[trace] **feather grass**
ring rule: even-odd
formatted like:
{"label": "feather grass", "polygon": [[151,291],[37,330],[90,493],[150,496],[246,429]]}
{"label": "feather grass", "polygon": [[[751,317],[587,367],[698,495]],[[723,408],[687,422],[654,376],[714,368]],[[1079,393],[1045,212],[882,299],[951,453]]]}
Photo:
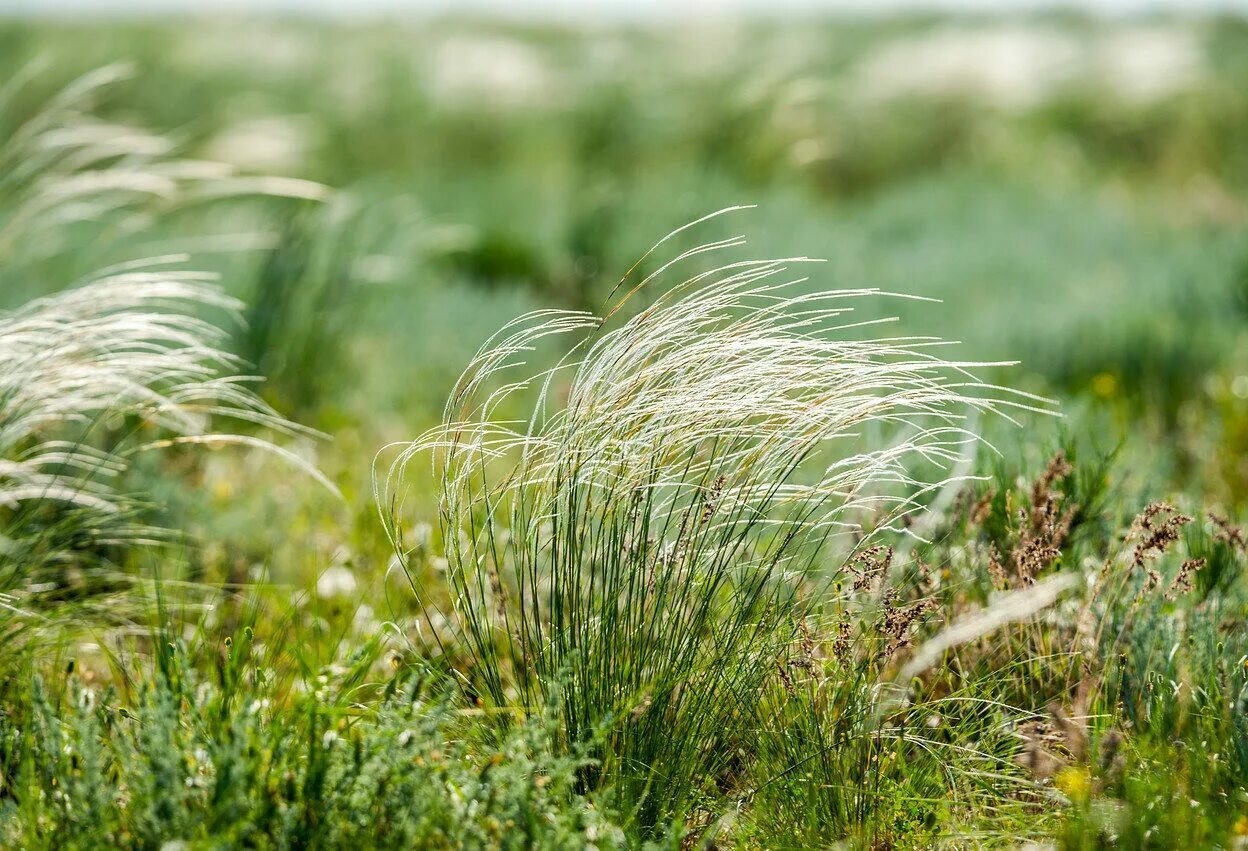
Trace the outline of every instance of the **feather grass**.
{"label": "feather grass", "polygon": [[[642,823],[656,825],[693,803],[689,790],[727,771],[735,745],[786,635],[782,625],[795,588],[831,578],[823,566],[833,541],[860,530],[868,518],[883,527],[917,508],[976,435],[964,425],[968,411],[996,413],[1044,404],[975,379],[975,364],[942,359],[930,338],[849,339],[852,300],[886,295],[872,290],[807,291],[795,270],[808,258],[735,262],[695,274],[659,293],[650,305],[624,318],[629,299],[683,262],[744,244],[740,237],[688,248],[635,285],[600,318],[583,312],[538,311],[511,322],[482,347],[452,393],[442,425],[393,450],[393,460],[376,464],[376,496],[383,520],[402,562],[403,497],[409,465],[431,457],[438,481],[455,635],[473,659],[467,685],[495,705],[541,706],[559,688],[568,738],[579,741],[606,724],[614,729],[611,753],[602,757],[603,775],[631,787]],[[569,353],[552,368],[514,379],[526,357],[548,338],[571,339]],[[496,420],[513,395],[533,390],[538,397],[527,423]]]}
{"label": "feather grass", "polygon": [[9,575],[3,589],[11,593],[21,579],[30,581],[47,565],[76,565],[112,548],[151,543],[166,538],[165,531],[138,522],[133,501],[118,485],[136,455],[187,443],[257,447],[284,458],[336,493],[336,487],[311,465],[277,443],[220,426],[266,429],[285,436],[312,436],[316,433],[287,421],[257,397],[248,386],[257,379],[238,373],[239,361],[220,347],[227,335],[221,327],[194,314],[209,307],[235,314],[240,306],[197,274],[172,271],[128,271],[103,278],[0,316],[0,515]]}
{"label": "feather grass", "polygon": [[[213,275],[183,270],[184,255],[127,262],[98,272],[61,292],[0,314],[0,608],[33,618],[36,599],[60,602],[129,584],[116,569],[132,548],[170,540],[172,532],[151,525],[122,478],[138,455],[183,445],[251,447],[281,457],[337,494],[335,486],[296,453],[261,433],[287,438],[316,436],[282,417],[255,394],[241,361],[226,350],[228,335],[214,315],[241,323],[241,305],[215,286]],[[0,147],[0,270],[18,292],[28,277],[39,278],[32,262],[79,252],[81,226],[133,231],[177,204],[242,192],[319,199],[326,190],[315,183],[242,178],[225,165],[176,158],[174,141],[163,135],[101,121],[92,113],[98,98],[131,73],[128,65],[114,65],[87,74],[60,91],[33,116],[17,120],[12,98],[38,71],[15,77],[0,93],[0,125],[13,128]]]}
{"label": "feather grass", "polygon": [[[231,196],[254,194],[319,201],[328,196],[325,186],[306,180],[237,174],[232,166],[218,162],[180,158],[173,138],[150,130],[101,120],[93,111],[101,98],[135,72],[130,63],[117,63],[94,70],[66,86],[33,115],[16,126],[0,146],[0,244],[0,254],[9,264],[17,255],[38,260],[65,251],[68,234],[85,223],[104,223],[122,232],[139,230],[173,207]],[[0,111],[11,111],[12,96],[38,72],[32,67],[30,74],[18,75],[0,95]]]}

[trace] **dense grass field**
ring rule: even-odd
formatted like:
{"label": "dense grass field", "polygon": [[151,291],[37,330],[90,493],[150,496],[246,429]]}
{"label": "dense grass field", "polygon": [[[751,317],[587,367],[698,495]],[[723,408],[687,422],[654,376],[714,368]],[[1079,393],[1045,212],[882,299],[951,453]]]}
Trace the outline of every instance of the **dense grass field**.
{"label": "dense grass field", "polygon": [[1025,17],[642,22],[573,27],[453,19],[367,22],[254,19],[0,20],[0,848],[1248,848],[1248,172],[1248,21],[1228,17],[1093,20],[1056,12]]}

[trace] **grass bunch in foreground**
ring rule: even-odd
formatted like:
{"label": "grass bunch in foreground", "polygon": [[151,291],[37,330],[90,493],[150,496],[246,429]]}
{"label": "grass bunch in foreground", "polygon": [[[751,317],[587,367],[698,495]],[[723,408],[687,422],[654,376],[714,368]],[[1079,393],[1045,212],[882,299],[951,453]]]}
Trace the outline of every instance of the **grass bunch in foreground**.
{"label": "grass bunch in foreground", "polygon": [[[628,301],[683,261],[741,245],[736,238],[690,248],[640,282],[622,281],[631,291],[602,316],[543,310],[514,321],[484,346],[455,388],[443,424],[404,447],[378,480],[378,502],[401,559],[407,558],[400,502],[408,464],[432,456],[436,470],[455,634],[471,658],[464,686],[488,706],[534,709],[559,691],[566,738],[573,744],[607,727],[610,742],[587,784],[606,779],[628,787],[642,824],[658,825],[730,782],[777,655],[791,636],[786,625],[797,590],[824,587],[839,575],[832,553],[850,551],[849,535],[899,522],[939,485],[974,434],[963,425],[969,411],[993,412],[1028,401],[974,379],[970,364],[940,358],[929,338],[858,339],[849,316],[853,299],[881,295],[871,290],[808,291],[794,268],[807,260],[740,261],[696,274],[659,292],[649,304],[625,318]],[[568,337],[570,353],[552,370],[516,377],[522,358],[547,337]],[[511,396],[530,389],[538,397],[529,418],[516,424],[496,419]]]}

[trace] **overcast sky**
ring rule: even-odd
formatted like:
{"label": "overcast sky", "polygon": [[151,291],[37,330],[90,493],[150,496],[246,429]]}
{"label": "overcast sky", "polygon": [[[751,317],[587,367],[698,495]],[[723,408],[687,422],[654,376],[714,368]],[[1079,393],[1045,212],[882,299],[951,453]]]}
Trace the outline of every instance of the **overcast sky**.
{"label": "overcast sky", "polygon": [[742,11],[782,15],[787,12],[827,11],[888,12],[903,9],[929,9],[1005,11],[1057,6],[1114,14],[1156,10],[1193,10],[1230,9],[1248,12],[1248,0],[1062,0],[1056,3],[1044,0],[209,0],[81,0],[0,0],[0,13],[41,14],[89,13],[106,14],[131,14],[185,12],[204,14],[213,12],[286,11],[352,16],[397,12],[409,14],[446,12],[454,10],[499,13],[509,16],[553,18],[611,16],[654,16],[658,15],[737,12]]}

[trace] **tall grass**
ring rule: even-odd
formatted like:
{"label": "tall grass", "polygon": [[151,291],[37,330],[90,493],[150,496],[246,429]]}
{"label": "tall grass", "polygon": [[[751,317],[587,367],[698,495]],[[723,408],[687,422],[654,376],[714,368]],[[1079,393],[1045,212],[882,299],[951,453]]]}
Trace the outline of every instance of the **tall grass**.
{"label": "tall grass", "polygon": [[[853,300],[884,295],[871,290],[810,291],[795,270],[808,259],[734,262],[693,275],[659,292],[648,305],[626,316],[631,299],[686,262],[744,244],[738,236],[684,250],[640,282],[621,281],[625,295],[600,317],[580,312],[538,311],[509,324],[482,348],[451,394],[443,424],[404,446],[377,477],[377,499],[400,558],[406,558],[402,502],[408,465],[432,457],[438,481],[455,635],[472,657],[464,685],[491,706],[533,709],[559,690],[566,734],[574,743],[607,726],[612,737],[600,771],[627,789],[643,824],[656,824],[696,805],[698,794],[728,780],[778,653],[792,635],[785,627],[797,592],[822,588],[841,572],[831,554],[845,554],[874,530],[898,524],[940,483],[974,434],[964,426],[968,411],[995,412],[1030,401],[974,379],[971,364],[938,357],[936,339],[908,337],[855,338],[863,326],[849,317]],[[569,353],[552,368],[516,377],[526,356],[551,337],[570,339]],[[496,413],[529,389],[537,398],[526,422],[498,421]]]}
{"label": "tall grass", "polygon": [[[207,277],[148,260],[81,278],[81,271],[126,254],[116,237],[183,238],[175,207],[240,190],[319,198],[320,186],[240,177],[225,166],[183,159],[173,137],[97,118],[93,109],[117,79],[112,69],[75,84],[35,116],[0,108],[0,301],[69,289],[0,318],[0,581],[0,844],[23,847],[306,846],[612,847],[654,837],[672,847],[971,847],[1047,842],[1062,847],[1238,847],[1247,831],[1248,726],[1243,531],[1176,496],[1126,524],[1161,481],[1221,498],[1234,516],[1240,422],[1233,339],[1209,327],[1205,347],[1151,360],[1131,355],[1231,304],[1209,240],[1174,247],[1094,204],[1031,205],[1027,193],[977,190],[956,175],[862,205],[836,205],[839,269],[962,297],[971,336],[1029,350],[1043,374],[1075,393],[1086,385],[1121,411],[1169,412],[1165,432],[1206,438],[1174,449],[1136,418],[1121,467],[1066,451],[997,463],[990,481],[962,486],[979,463],[975,433],[1012,405],[1045,406],[975,380],[976,366],[942,358],[936,340],[893,337],[846,311],[896,298],[869,290],[819,292],[803,279],[809,260],[736,261],[737,238],[675,250],[695,229],[680,229],[627,275],[598,315],[549,311],[517,319],[481,350],[453,394],[442,425],[382,457],[375,486],[384,521],[425,617],[387,624],[424,637],[420,654],[388,653],[371,608],[278,591],[263,616],[213,596],[199,627],[163,607],[150,628],[84,645],[22,642],[29,624],[83,618],[85,599],[112,613],[140,552],[167,575],[180,560],[154,494],[196,481],[191,449],[303,437],[257,399],[222,334],[244,312],[244,356],[280,385],[267,396],[342,425],[341,455],[398,414],[372,391],[384,383],[437,385],[438,368],[384,369],[343,403],[342,354],[376,352],[379,327],[347,280],[400,282],[397,254],[426,249],[408,227],[382,250],[346,206],[300,209],[255,280],[250,311],[223,296]],[[451,278],[532,279],[589,305],[596,273],[639,227],[700,197],[768,192],[777,243],[833,221],[817,190],[876,192],[899,151],[911,175],[949,164],[947,139],[929,146],[909,104],[856,119],[829,100],[804,119],[770,103],[790,85],[764,84],[748,102],[707,94],[673,101],[662,91],[623,92],[602,128],[575,101],[522,110],[500,125],[483,112],[426,113],[411,79],[410,42],[386,28],[385,41],[357,31],[285,85],[263,83],[265,108],[314,109],[329,135],[316,173],[386,172],[385,193],[426,160],[444,177],[420,185],[431,210],[488,208],[496,221],[451,260]],[[280,551],[225,540],[204,558],[240,581],[272,557],[278,581],[323,568],[367,581],[368,533],[304,514],[288,482],[247,476],[236,459],[208,470],[215,527],[252,510],[253,491],[291,507],[265,522]],[[234,75],[196,78],[197,100],[169,80],[201,72],[180,32],[176,57],[136,100],[172,122],[236,109]],[[464,314],[462,290],[438,294],[434,263],[431,286],[374,289],[397,329],[447,359],[445,302]],[[1008,174],[1056,176],[1033,144],[1074,120],[1027,110],[990,144]],[[1041,283],[1099,263],[1138,307],[1112,341],[1076,339],[1079,316],[1106,315],[1101,272],[1057,297]],[[431,538],[418,520],[424,461],[431,461],[442,526]],[[1193,159],[1165,139],[1139,162],[1168,151],[1181,173],[1223,160],[1221,142]],[[1120,172],[1117,161],[1070,172],[1155,190],[1168,182]],[[1208,284],[1158,325],[1158,298],[1190,278]],[[458,696],[421,673],[437,652],[458,678]],[[378,188],[364,187],[364,209],[393,225]],[[389,64],[355,66],[360,51],[393,44]],[[715,162],[709,173],[680,158],[683,138]],[[850,115],[848,147],[831,142],[829,116]],[[1080,416],[1079,434],[1113,434],[1107,418]],[[744,80],[757,81],[760,56],[734,53]],[[723,108],[750,119],[723,145]],[[788,175],[819,185],[787,202]],[[560,135],[582,134],[569,170]],[[628,40],[630,63],[661,59]],[[1204,125],[1176,114],[1177,138]],[[1204,413],[1214,432],[1192,432],[1188,419]],[[905,123],[901,148],[880,136]]]}
{"label": "tall grass", "polygon": [[[281,400],[283,409],[301,415],[324,405],[337,404],[346,378],[351,375],[350,333],[360,321],[362,289],[358,267],[369,246],[370,225],[358,203],[340,192],[328,203],[294,211],[281,223],[278,240],[258,271],[248,302],[240,348],[249,362],[256,365],[266,376],[268,392]],[[390,210],[375,214],[383,219]]]}
{"label": "tall grass", "polygon": [[238,372],[239,361],[219,347],[227,332],[192,313],[207,306],[234,312],[240,306],[193,273],[137,270],[114,274],[0,317],[0,538],[5,556],[0,585],[7,606],[23,608],[32,597],[65,595],[71,576],[80,571],[115,571],[128,548],[168,538],[164,531],[139,522],[139,501],[123,490],[124,475],[137,455],[192,445],[211,447],[231,445],[259,448],[287,460],[334,490],[334,486],[292,450],[249,432],[255,427],[290,436],[315,434],[280,417],[248,388],[254,379]]}
{"label": "tall grass", "polygon": [[[83,597],[125,583],[120,571],[133,547],[177,537],[144,521],[143,498],[130,492],[125,475],[139,455],[191,446],[241,445],[280,456],[335,491],[334,486],[298,455],[263,434],[310,437],[316,433],[287,421],[257,397],[241,361],[226,351],[223,319],[241,320],[241,306],[213,284],[213,275],[184,271],[186,257],[162,257],[121,264],[65,285],[65,290],[0,315],[0,611],[21,616],[0,619],[0,633],[9,639],[28,627],[42,603]],[[323,187],[307,182],[238,177],[223,165],[177,158],[173,141],[157,133],[102,121],[91,112],[99,97],[128,73],[123,66],[109,66],[72,82],[33,116],[19,116],[13,99],[31,81],[19,74],[0,93],[0,122],[9,131],[0,153],[0,277],[19,292],[46,289],[44,259],[64,259],[61,270],[75,266],[86,236],[138,230],[177,204],[251,191],[310,199],[324,196]]]}

